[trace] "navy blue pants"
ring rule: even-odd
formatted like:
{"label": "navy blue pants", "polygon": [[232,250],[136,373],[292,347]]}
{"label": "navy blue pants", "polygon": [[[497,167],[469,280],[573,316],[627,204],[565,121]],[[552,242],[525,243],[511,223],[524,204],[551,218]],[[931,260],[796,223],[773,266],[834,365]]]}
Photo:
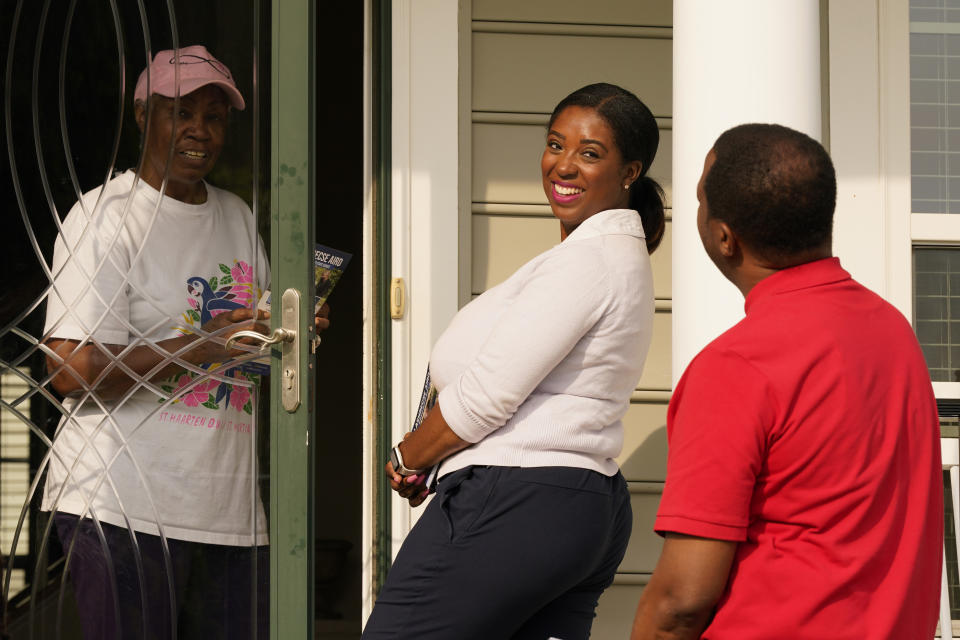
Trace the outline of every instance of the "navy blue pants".
{"label": "navy blue pants", "polygon": [[[107,550],[92,520],[69,514],[56,513],[54,522],[65,553],[69,553],[68,570],[77,602],[84,638],[91,640],[198,638],[205,640],[268,638],[269,548],[212,545],[167,539],[172,576],[168,572],[159,536],[136,533],[139,554],[134,551],[129,530],[101,522]],[[137,570],[138,561],[144,574],[142,583]],[[174,594],[174,605],[171,609],[171,584]],[[257,580],[253,579],[255,565]]]}
{"label": "navy blue pants", "polygon": [[438,640],[503,639],[588,639],[599,595],[610,585],[626,550],[633,522],[628,491],[621,473],[611,477],[587,470],[563,467],[529,468],[499,467],[467,467],[442,478],[436,495],[405,541],[379,595],[362,637],[367,640],[398,639]]}

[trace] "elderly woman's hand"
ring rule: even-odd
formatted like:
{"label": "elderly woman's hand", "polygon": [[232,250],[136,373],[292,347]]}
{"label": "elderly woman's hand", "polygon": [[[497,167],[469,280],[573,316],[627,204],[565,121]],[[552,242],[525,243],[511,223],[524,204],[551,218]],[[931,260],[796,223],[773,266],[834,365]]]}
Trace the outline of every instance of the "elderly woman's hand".
{"label": "elderly woman's hand", "polygon": [[317,333],[326,329],[330,326],[329,316],[330,312],[330,308],[326,301],[315,314],[315,326]]}
{"label": "elderly woman's hand", "polygon": [[195,364],[221,363],[233,358],[257,351],[262,343],[248,338],[240,338],[234,348],[228,351],[225,347],[226,341],[235,333],[242,330],[252,330],[265,335],[270,335],[270,327],[262,321],[269,319],[270,313],[247,308],[239,308],[222,313],[216,316],[201,327],[203,333],[216,335],[216,337],[201,336],[192,336],[187,339],[194,341],[194,345],[185,355],[185,359]]}

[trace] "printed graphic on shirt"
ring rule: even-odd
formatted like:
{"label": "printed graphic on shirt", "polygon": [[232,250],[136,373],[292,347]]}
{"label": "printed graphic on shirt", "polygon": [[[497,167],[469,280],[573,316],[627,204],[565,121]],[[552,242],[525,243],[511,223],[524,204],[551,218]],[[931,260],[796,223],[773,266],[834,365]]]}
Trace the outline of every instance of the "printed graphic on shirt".
{"label": "printed graphic on shirt", "polygon": [[[186,283],[188,309],[183,312],[182,317],[185,325],[177,328],[184,334],[190,334],[189,327],[200,327],[220,314],[234,309],[251,307],[256,299],[259,292],[255,291],[252,266],[243,261],[234,261],[233,265],[219,264],[220,273],[207,278],[200,276],[191,276]],[[174,398],[172,404],[180,403],[191,408],[204,407],[215,410],[229,407],[247,414],[252,414],[252,387],[225,383],[212,379],[190,386],[200,375],[190,372],[184,372],[159,384],[164,392]],[[259,385],[261,376],[233,368],[224,372],[225,376]],[[216,368],[220,363],[209,363],[200,366],[205,369]]]}
{"label": "printed graphic on shirt", "polygon": [[222,273],[206,279],[195,275],[187,280],[188,301],[191,308],[184,312],[184,320],[191,325],[202,325],[221,313],[238,308],[251,307],[254,299],[252,266],[242,261],[235,261],[232,268],[224,264],[218,265]]}

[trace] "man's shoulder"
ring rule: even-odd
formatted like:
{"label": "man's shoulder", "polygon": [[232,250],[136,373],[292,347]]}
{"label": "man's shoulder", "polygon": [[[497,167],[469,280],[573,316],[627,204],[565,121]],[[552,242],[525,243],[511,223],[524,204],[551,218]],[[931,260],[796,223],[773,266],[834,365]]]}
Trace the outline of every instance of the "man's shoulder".
{"label": "man's shoulder", "polygon": [[899,369],[908,369],[919,379],[926,379],[926,365],[911,323],[896,307],[871,290],[850,278],[840,281],[772,297],[761,305],[754,306],[748,315],[705,347],[697,357],[699,370],[705,372],[753,371],[778,390],[788,390],[813,371],[820,377],[846,375],[854,371],[885,370],[890,361],[901,363]]}
{"label": "man's shoulder", "polygon": [[751,346],[756,347],[749,339],[748,334],[741,331],[736,331],[738,324],[716,338],[703,348],[691,361],[685,373],[685,377],[693,376],[716,380],[728,378],[730,376],[763,375],[762,368],[757,366],[757,360]]}

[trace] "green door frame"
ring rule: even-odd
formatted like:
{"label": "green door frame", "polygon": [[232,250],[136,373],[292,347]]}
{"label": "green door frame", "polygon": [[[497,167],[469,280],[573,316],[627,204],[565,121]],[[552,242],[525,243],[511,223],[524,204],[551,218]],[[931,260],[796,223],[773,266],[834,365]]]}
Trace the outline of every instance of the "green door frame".
{"label": "green door frame", "polygon": [[[391,238],[391,183],[392,57],[392,13],[390,0],[374,0],[372,10],[372,35],[374,68],[373,73],[374,146],[375,212],[376,271],[375,275],[376,323],[377,405],[374,442],[375,460],[386,461],[392,445],[391,438],[391,384],[392,378],[391,333],[392,323],[389,300],[392,275]],[[381,464],[375,463],[374,495],[375,503],[373,589],[378,594],[392,563],[391,496]]]}
{"label": "green door frame", "polygon": [[[270,623],[271,640],[305,639],[314,637],[314,447],[319,444],[315,435],[314,390],[314,370],[312,349],[314,280],[313,249],[315,234],[315,8],[311,0],[273,0],[272,15],[271,96],[271,238],[272,290],[276,301],[287,288],[298,289],[302,299],[298,330],[300,337],[300,407],[293,413],[286,412],[281,403],[279,350],[274,350],[271,379],[270,494]],[[279,325],[280,313],[272,316],[274,329]]]}

